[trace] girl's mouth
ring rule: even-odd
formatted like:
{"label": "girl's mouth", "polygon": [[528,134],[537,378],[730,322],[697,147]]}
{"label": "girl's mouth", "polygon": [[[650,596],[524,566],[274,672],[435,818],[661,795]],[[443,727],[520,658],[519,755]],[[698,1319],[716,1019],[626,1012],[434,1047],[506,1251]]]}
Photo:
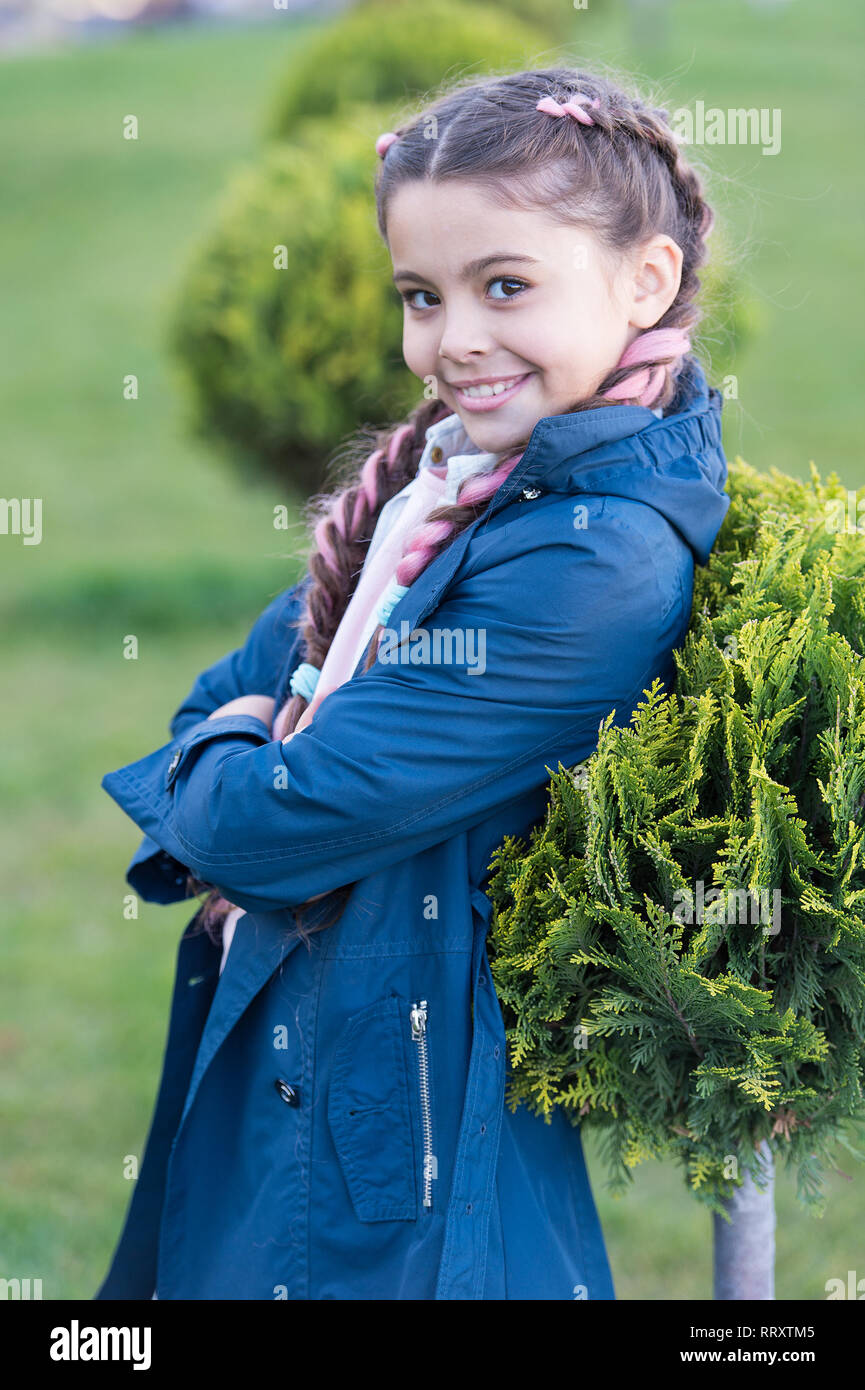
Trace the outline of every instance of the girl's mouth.
{"label": "girl's mouth", "polygon": [[493,410],[506,403],[514,397],[534,373],[529,372],[515,378],[503,378],[499,381],[472,388],[470,394],[467,389],[455,386],[451,387],[460,406],[471,412],[485,412]]}

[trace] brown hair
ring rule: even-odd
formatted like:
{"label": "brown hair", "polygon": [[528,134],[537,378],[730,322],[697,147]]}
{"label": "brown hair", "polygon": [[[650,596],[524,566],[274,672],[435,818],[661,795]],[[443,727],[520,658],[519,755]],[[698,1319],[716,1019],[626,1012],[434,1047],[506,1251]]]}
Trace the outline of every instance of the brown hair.
{"label": "brown hair", "polygon": [[[394,192],[409,180],[470,180],[503,206],[542,210],[568,225],[585,227],[596,237],[613,265],[658,233],[669,235],[682,250],[681,280],[676,297],[653,329],[690,329],[700,320],[698,274],[714,219],[697,172],[683,159],[666,110],[650,106],[608,78],[582,70],[557,67],[490,77],[459,79],[397,129],[378,168],[375,189],[379,231],[387,243],[387,212]],[[317,494],[308,501],[305,519],[314,530],[305,613],[297,623],[302,635],[300,659],[320,668],[356,586],[381,508],[416,475],[428,426],[452,412],[437,398],[421,402],[401,424],[384,430],[361,429],[342,453],[341,481],[329,492]],[[483,511],[526,447],[527,439],[488,476],[467,479],[460,492],[473,500],[437,506],[406,544],[397,578],[407,584]],[[674,400],[685,357],[656,358],[647,347],[649,364],[665,368],[652,407],[667,406]],[[548,96],[561,104],[578,93],[590,98],[591,125],[537,111],[537,101]],[[614,404],[606,394],[635,375],[634,366],[613,365],[593,395],[572,405],[573,412]],[[299,916],[316,898],[298,906],[296,926],[304,939],[338,920],[353,884],[334,890],[332,908],[307,931]],[[216,942],[229,905],[215,888],[202,907],[201,921]],[[282,736],[294,729],[308,703],[301,695],[292,695]],[[364,671],[376,662],[380,623],[371,641]],[[209,887],[190,877],[191,891]]]}

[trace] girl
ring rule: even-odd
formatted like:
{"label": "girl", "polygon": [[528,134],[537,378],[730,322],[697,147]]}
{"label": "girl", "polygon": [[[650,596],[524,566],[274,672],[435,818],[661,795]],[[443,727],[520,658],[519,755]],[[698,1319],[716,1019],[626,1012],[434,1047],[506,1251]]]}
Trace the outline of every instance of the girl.
{"label": "girl", "polygon": [[550,770],[587,759],[609,712],[624,726],[654,676],[669,682],[690,618],[694,563],[705,564],[729,503],[720,431],[721,399],[688,349],[711,214],[665,115],[591,73],[555,68],[458,83],[408,124],[378,139],[377,213],[404,306],[404,358],[431,393],[402,424],[379,434],[348,485],[317,501],[314,547],[304,579],[270,603],[243,646],[204,672],[172,720],[170,743],[104,778],[102,785],[146,834],[126,878],[147,901],[179,901],[193,884],[213,891],[182,937],[160,1092],[126,1225],[98,1299],[613,1299],[613,1284],[577,1129],[557,1111],[551,1123],[505,1105],[506,1038],[484,948],[491,907],[482,887],[493,852],[506,835],[526,837],[545,811]]}

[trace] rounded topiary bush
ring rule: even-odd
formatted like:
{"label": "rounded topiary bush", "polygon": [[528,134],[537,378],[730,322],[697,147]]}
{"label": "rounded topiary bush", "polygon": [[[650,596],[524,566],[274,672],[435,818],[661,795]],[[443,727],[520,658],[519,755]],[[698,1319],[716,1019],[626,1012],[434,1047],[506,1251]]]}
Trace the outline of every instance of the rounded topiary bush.
{"label": "rounded topiary bush", "polygon": [[[562,0],[561,4],[552,0],[497,0],[495,7],[507,24],[514,17],[521,21],[531,23],[546,34],[550,42],[576,40],[580,37],[579,25],[582,21],[572,0]],[[381,12],[386,10],[395,14],[413,7],[417,9],[417,0],[359,0],[354,9],[365,9],[373,2]],[[479,9],[489,13],[492,0],[463,0],[462,7],[465,11]],[[601,7],[603,0],[592,0],[592,7],[595,12]]]}
{"label": "rounded topiary bush", "polygon": [[370,0],[345,14],[309,39],[290,65],[266,121],[266,135],[280,140],[293,135],[298,122],[311,116],[339,114],[342,119],[360,104],[404,104],[424,96],[457,74],[482,74],[532,65],[537,56],[549,54],[550,34],[493,5],[465,4],[458,0],[424,0],[424,4]]}
{"label": "rounded topiary bush", "polygon": [[404,416],[421,395],[422,386],[404,365],[401,352],[402,318],[388,254],[376,228],[372,187],[374,175],[374,132],[380,128],[381,115],[367,110],[364,129],[325,120],[306,122],[291,145],[272,147],[258,165],[239,174],[227,190],[212,231],[186,271],[170,328],[171,346],[182,364],[191,397],[193,424],[204,438],[230,446],[234,455],[307,492],[321,485],[324,461],[333,448],[362,423],[381,425]]}
{"label": "rounded topiary bush", "polygon": [[491,861],[491,970],[505,1015],[510,1066],[508,1100],[548,1116],[554,1108],[598,1130],[615,1189],[626,1187],[632,1167],[648,1158],[674,1157],[683,1165],[693,1195],[718,1212],[760,1143],[796,1164],[799,1199],[819,1211],[823,1176],[837,1142],[859,1156],[849,1134],[865,1121],[865,526],[865,489],[855,498],[833,473],[824,485],[813,467],[809,485],[776,472],[763,476],[739,459],[729,467],[731,504],[708,565],[697,570],[691,630],[676,657],[676,688],[665,693],[656,681],[632,716],[615,710],[601,726],[596,751],[577,769],[553,769],[549,810],[527,843],[509,837]]}

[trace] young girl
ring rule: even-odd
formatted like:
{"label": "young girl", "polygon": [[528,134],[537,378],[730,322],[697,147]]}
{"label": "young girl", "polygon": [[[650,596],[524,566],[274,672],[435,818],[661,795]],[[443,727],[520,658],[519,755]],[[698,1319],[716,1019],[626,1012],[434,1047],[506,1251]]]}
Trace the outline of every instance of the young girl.
{"label": "young girl", "polygon": [[410,123],[378,139],[377,213],[404,306],[404,357],[429,396],[397,427],[379,434],[349,485],[317,501],[314,546],[304,579],[269,604],[243,646],[204,672],[172,720],[170,743],[104,778],[102,785],[146,834],[126,878],[147,901],[179,901],[193,884],[213,891],[182,937],[160,1093],[126,1225],[98,1299],[612,1299],[614,1288],[577,1129],[558,1111],[550,1122],[505,1106],[506,1037],[484,946],[492,907],[482,888],[493,853],[506,835],[525,837],[545,812],[550,771],[586,760],[609,711],[624,726],[652,678],[673,679],[672,653],[690,624],[694,563],[705,564],[727,508],[719,391],[709,388],[688,340],[712,216],[665,115],[588,72],[552,68],[456,84]]}

